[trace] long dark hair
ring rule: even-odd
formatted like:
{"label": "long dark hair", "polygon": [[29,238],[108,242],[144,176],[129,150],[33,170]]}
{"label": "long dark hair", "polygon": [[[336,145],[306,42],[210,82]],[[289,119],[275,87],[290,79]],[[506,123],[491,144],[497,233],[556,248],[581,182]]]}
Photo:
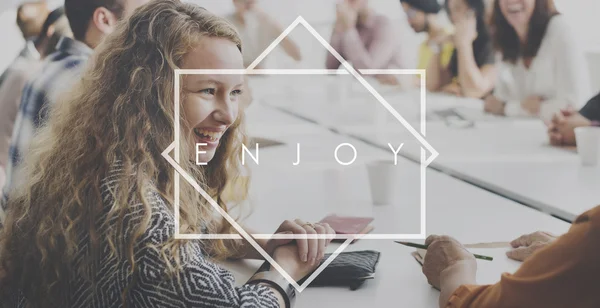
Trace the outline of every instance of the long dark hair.
{"label": "long dark hair", "polygon": [[[478,35],[472,45],[475,52],[475,59],[479,68],[484,64],[487,57],[485,55],[487,49],[491,49],[491,35],[486,22],[486,15],[485,4],[483,0],[465,0],[470,9],[474,11],[476,19],[476,26]],[[458,62],[456,50],[455,50],[450,63],[449,68],[453,75],[454,76],[458,75]],[[445,0],[445,8],[449,15],[450,13],[449,6],[448,4],[449,0]],[[485,51],[483,52],[476,52],[478,51]]]}
{"label": "long dark hair", "polygon": [[532,58],[537,55],[551,18],[559,14],[554,4],[554,0],[536,0],[534,10],[529,23],[529,30],[527,39],[524,45],[522,45],[515,29],[510,25],[504,15],[501,11],[499,1],[497,0],[494,3],[494,10],[492,19],[492,23],[494,28],[494,36],[493,34],[495,48],[502,53],[504,61],[515,63],[519,57]]}

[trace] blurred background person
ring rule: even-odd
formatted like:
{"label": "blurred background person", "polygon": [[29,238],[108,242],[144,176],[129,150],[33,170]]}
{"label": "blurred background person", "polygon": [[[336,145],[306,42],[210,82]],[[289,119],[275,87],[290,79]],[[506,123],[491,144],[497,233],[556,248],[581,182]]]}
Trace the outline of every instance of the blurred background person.
{"label": "blurred background person", "polygon": [[[369,6],[367,0],[344,0],[336,4],[336,11],[337,16],[330,42],[331,46],[347,61],[351,63],[356,69],[395,69],[403,68],[399,31],[387,16],[376,14]],[[326,62],[326,69],[337,69],[341,63],[328,51]]]}
{"label": "blurred background person", "polygon": [[442,62],[442,57],[439,52],[432,60],[427,70],[427,88],[431,91],[440,91],[461,96],[477,98],[481,98],[490,93],[494,87],[496,76],[495,57],[490,32],[485,21],[485,6],[483,0],[446,0],[445,5],[450,18],[455,28],[453,39],[455,50],[449,64],[445,67]]}
{"label": "blurred background person", "polygon": [[[258,0],[232,0],[236,11],[232,14],[225,17],[234,25],[241,37],[244,45],[243,54],[245,68],[255,61],[263,52],[284,30],[284,29],[278,22],[259,7]],[[296,61],[301,61],[302,57],[298,45],[288,36],[281,41],[280,45],[285,53],[291,58]],[[264,67],[265,59],[256,67],[259,68]]]}
{"label": "blurred background person", "polygon": [[[28,49],[24,49],[11,65],[7,69],[4,74],[5,78],[0,87],[0,126],[0,192],[4,185],[5,169],[7,163],[10,140],[21,99],[22,92],[26,82],[38,73],[42,65],[42,61],[37,57],[32,56]],[[36,54],[40,55],[42,59],[54,52],[58,40],[63,36],[71,37],[72,34],[63,8],[59,8],[50,13],[44,22],[41,33],[36,39],[28,42],[33,44]]]}
{"label": "blurred background person", "polygon": [[454,47],[452,43],[452,28],[444,21],[443,17],[439,14],[442,9],[442,5],[436,0],[401,0],[402,6],[407,16],[407,19],[412,29],[417,33],[426,33],[427,37],[419,48],[418,56],[419,54],[417,69],[427,69],[431,61],[436,55],[440,54],[440,61],[442,66],[448,66],[454,51]]}
{"label": "blurred background person", "polygon": [[590,82],[583,52],[573,35],[565,17],[561,16],[556,9],[553,0],[497,0],[495,4],[493,20],[495,46],[502,54],[501,70],[494,93],[486,99],[485,111],[498,115],[539,117],[547,121],[557,112],[568,107],[577,107],[590,98]]}
{"label": "blurred background person", "polygon": [[17,18],[16,22],[23,35],[24,39],[28,40],[37,38],[40,34],[45,20],[49,13],[50,12],[46,1],[38,1],[36,2],[26,2],[20,5],[17,10]]}
{"label": "blurred background person", "polygon": [[[47,5],[45,1],[38,2],[29,2],[21,4],[18,8],[16,22],[19,29],[25,41],[25,45],[17,57],[22,57],[24,56],[33,59],[39,60],[41,56],[35,45],[34,41],[41,33],[43,24],[49,13]],[[0,77],[0,85],[1,85],[6,76],[6,70]]]}
{"label": "blurred background person", "polygon": [[150,0],[65,0],[65,10],[74,39],[62,37],[57,46],[57,51],[47,57],[39,74],[29,81],[24,88],[19,111],[15,123],[9,149],[9,158],[6,169],[6,177],[1,204],[5,205],[11,189],[18,186],[21,181],[22,171],[20,167],[21,160],[26,154],[32,139],[37,130],[43,125],[47,117],[48,111],[55,103],[59,95],[70,87],[82,71],[83,65],[93,53],[93,49],[97,47],[107,35],[113,32],[119,20],[128,16],[138,7],[144,4]]}
{"label": "blurred background person", "polygon": [[551,144],[557,146],[572,146],[576,145],[575,128],[579,127],[600,126],[600,93],[594,97],[578,112],[575,109],[571,108],[564,109],[555,113],[548,125],[548,135]]}

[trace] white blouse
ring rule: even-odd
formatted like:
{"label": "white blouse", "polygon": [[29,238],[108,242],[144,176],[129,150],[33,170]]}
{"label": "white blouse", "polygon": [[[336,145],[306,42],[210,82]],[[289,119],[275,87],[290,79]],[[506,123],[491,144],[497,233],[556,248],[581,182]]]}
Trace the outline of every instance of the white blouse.
{"label": "white blouse", "polygon": [[545,120],[550,119],[554,113],[569,106],[578,108],[591,97],[590,82],[584,55],[564,17],[557,15],[551,19],[537,55],[533,60],[528,70],[525,66],[522,57],[514,64],[503,61],[500,67],[497,85],[494,94],[500,100],[506,102],[505,115],[514,117],[523,116],[534,116],[522,108],[521,102],[531,96],[540,96],[544,98],[540,111],[539,117]]}

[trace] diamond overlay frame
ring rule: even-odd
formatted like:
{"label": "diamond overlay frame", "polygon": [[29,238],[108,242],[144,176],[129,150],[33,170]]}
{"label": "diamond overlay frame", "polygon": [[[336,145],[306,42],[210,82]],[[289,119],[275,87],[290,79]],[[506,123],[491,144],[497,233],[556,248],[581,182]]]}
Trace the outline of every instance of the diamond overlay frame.
{"label": "diamond overlay frame", "polygon": [[[174,208],[175,239],[245,239],[277,270],[295,287],[298,292],[302,292],[316,277],[325,268],[355,239],[393,239],[397,240],[422,239],[426,238],[426,168],[440,154],[425,140],[426,128],[426,70],[376,69],[355,70],[301,15],[246,69],[235,70],[187,70],[179,69],[175,70],[174,127],[175,140],[163,151],[162,155],[174,168],[175,177]],[[420,173],[421,177],[420,206],[421,229],[419,234],[362,234],[328,235],[261,234],[249,234],[230,216],[225,212],[211,196],[202,189],[195,179],[183,170],[179,164],[180,108],[180,76],[189,74],[238,75],[342,75],[351,74],[421,143]],[[262,249],[254,239],[326,239],[333,237],[346,240],[302,285],[298,285],[294,279],[278,265],[272,257]],[[299,25],[303,25],[343,66],[346,70],[310,69],[254,69],[289,33]],[[216,211],[234,227],[239,234],[179,234],[179,193],[180,175],[205,199],[211,204]],[[386,75],[419,75],[421,84],[420,98],[421,116],[420,134],[364,79],[361,75]],[[426,149],[431,155],[427,160]],[[169,155],[174,151],[174,158]]]}

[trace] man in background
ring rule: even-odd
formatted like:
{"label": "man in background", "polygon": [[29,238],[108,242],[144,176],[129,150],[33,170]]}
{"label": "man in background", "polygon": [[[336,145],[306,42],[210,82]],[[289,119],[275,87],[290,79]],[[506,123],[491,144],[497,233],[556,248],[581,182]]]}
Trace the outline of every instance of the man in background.
{"label": "man in background", "polygon": [[148,2],[150,0],[65,0],[64,8],[73,34],[74,40],[63,36],[56,47],[57,51],[49,56],[45,61],[39,74],[25,86],[12,137],[9,152],[9,159],[6,170],[6,181],[1,204],[3,210],[11,190],[20,185],[23,175],[21,163],[29,148],[32,139],[37,130],[45,123],[48,111],[56,102],[59,95],[66,90],[76,81],[82,70],[84,64],[93,53],[93,49],[97,47],[105,37],[114,31],[119,20],[126,18],[138,7]]}
{"label": "man in background", "polygon": [[26,82],[37,74],[42,66],[42,62],[39,57],[44,58],[55,51],[56,44],[62,36],[73,36],[62,7],[50,13],[43,24],[40,34],[33,40],[28,41],[29,48],[24,49],[3,74],[4,78],[3,82],[0,86],[0,190],[4,187],[5,173],[5,168],[7,163],[10,140],[13,130],[15,120],[21,100],[21,95]]}

